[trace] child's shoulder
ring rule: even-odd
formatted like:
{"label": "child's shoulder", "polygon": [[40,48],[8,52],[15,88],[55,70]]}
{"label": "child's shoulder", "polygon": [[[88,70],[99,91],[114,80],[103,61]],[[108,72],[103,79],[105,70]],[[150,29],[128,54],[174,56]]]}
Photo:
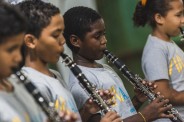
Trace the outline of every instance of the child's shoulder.
{"label": "child's shoulder", "polygon": [[61,74],[57,71],[53,69],[48,69],[57,76],[61,77]]}
{"label": "child's shoulder", "polygon": [[59,72],[53,69],[49,69],[56,77],[57,80],[61,83],[63,87],[67,88],[68,87],[66,82],[62,76]]}
{"label": "child's shoulder", "polygon": [[107,64],[102,64],[102,65],[104,68],[109,70],[114,71],[112,67],[111,67]]}
{"label": "child's shoulder", "polygon": [[149,51],[154,50],[152,51],[159,50],[161,51],[162,50],[167,50],[170,45],[169,44],[169,43],[161,39],[160,39],[157,37],[150,35],[149,36],[147,40],[146,44],[144,48],[144,51],[147,51],[145,52]]}

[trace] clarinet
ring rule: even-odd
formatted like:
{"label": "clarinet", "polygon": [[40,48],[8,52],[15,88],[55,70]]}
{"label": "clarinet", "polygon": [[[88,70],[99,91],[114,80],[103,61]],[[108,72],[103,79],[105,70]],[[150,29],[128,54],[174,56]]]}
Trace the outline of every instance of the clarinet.
{"label": "clarinet", "polygon": [[52,122],[63,122],[63,120],[59,115],[57,111],[55,110],[54,105],[53,103],[46,101],[40,92],[33,83],[31,83],[25,75],[20,71],[16,71],[15,74],[24,85],[28,92],[32,95],[35,100],[40,106],[45,113],[48,117],[48,119]]}
{"label": "clarinet", "polygon": [[68,55],[62,53],[61,56],[63,58],[63,62],[65,62],[65,64],[69,67],[72,72],[76,77],[79,81],[80,86],[88,93],[91,98],[92,96],[92,100],[100,107],[100,109],[104,114],[110,111],[111,111],[111,109],[101,97],[99,94],[98,90],[97,90],[95,85],[89,82],[89,81],[85,76],[77,65],[73,61]]}
{"label": "clarinet", "polygon": [[180,37],[181,37],[180,41],[184,41],[184,32],[182,28],[180,26],[179,30],[180,28],[180,33],[181,33]]}
{"label": "clarinet", "polygon": [[[122,73],[125,78],[133,85],[148,97],[148,99],[152,101],[158,97],[158,95],[153,92],[149,87],[143,84],[142,83],[143,79],[138,76],[137,74],[133,74],[128,68],[125,64],[112,54],[106,49],[105,51],[104,49],[104,53],[107,59],[115,65]],[[172,114],[174,117],[171,119],[169,119],[173,122],[184,122],[183,118],[179,115],[179,113],[175,108],[171,108],[171,110],[167,111],[167,114]],[[168,106],[168,104],[164,105],[167,106]]]}

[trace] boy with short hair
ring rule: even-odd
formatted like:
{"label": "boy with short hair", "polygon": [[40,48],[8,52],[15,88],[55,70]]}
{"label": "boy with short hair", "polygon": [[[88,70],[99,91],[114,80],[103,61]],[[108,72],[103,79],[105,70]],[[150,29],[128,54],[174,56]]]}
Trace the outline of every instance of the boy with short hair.
{"label": "boy with short hair", "polygon": [[[64,28],[64,21],[62,15],[60,15],[59,9],[55,6],[49,3],[44,2],[40,0],[29,0],[19,3],[17,6],[21,9],[28,20],[28,30],[25,36],[24,41],[26,51],[25,54],[25,67],[23,67],[23,71],[38,88],[41,92],[44,97],[49,101],[55,103],[55,108],[59,111],[65,111],[70,114],[70,110],[78,115],[78,121],[87,121],[82,118],[89,118],[91,115],[90,109],[88,107],[84,109],[86,114],[80,118],[80,116],[74,100],[72,95],[68,89],[66,84],[61,76],[57,71],[49,69],[48,66],[49,63],[54,64],[58,61],[61,53],[63,53],[65,40],[63,36]],[[118,116],[113,116],[108,120],[113,120],[118,118]],[[111,116],[117,113],[111,113]],[[72,117],[75,118],[77,117]]]}
{"label": "boy with short hair", "polygon": [[23,43],[23,39],[26,31],[26,22],[24,18],[17,9],[10,5],[1,1],[0,4],[0,68],[0,121],[3,122],[36,122],[45,122],[47,118],[36,103],[32,97],[26,90],[19,80],[14,76],[9,77],[13,72],[12,68],[13,69],[19,67],[19,63],[21,62],[22,58],[20,51]]}
{"label": "boy with short hair", "polygon": [[[73,56],[74,61],[78,64],[79,67],[89,80],[91,82],[96,85],[98,89],[109,89],[114,92],[115,96],[112,98],[117,102],[112,108],[116,110],[118,114],[122,117],[124,122],[141,122],[152,121],[158,118],[165,117],[172,117],[172,115],[168,115],[164,114],[165,111],[170,109],[171,106],[164,107],[164,104],[168,103],[168,100],[164,100],[161,102],[159,102],[161,98],[155,99],[152,103],[147,106],[140,112],[137,113],[134,106],[138,106],[137,109],[138,109],[144,100],[136,96],[132,102],[124,86],[122,81],[116,73],[107,65],[98,63],[94,60],[100,60],[103,56],[103,52],[106,48],[107,41],[105,35],[105,24],[103,18],[95,11],[88,7],[78,6],[79,7],[74,7],[68,10],[64,15],[65,25],[64,36],[66,40],[66,43],[71,50],[72,50]],[[84,104],[89,97],[87,95],[81,88],[78,81],[72,73],[70,73],[69,82],[69,89],[71,90],[79,110],[84,107]]]}

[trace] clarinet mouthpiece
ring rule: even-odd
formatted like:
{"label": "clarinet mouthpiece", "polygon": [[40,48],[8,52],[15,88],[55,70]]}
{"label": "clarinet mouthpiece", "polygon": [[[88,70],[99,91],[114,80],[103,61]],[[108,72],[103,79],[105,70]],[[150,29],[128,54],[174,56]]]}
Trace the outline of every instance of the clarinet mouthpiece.
{"label": "clarinet mouthpiece", "polygon": [[180,33],[181,31],[180,37],[181,37],[180,41],[184,41],[184,32],[183,28],[180,27]]}

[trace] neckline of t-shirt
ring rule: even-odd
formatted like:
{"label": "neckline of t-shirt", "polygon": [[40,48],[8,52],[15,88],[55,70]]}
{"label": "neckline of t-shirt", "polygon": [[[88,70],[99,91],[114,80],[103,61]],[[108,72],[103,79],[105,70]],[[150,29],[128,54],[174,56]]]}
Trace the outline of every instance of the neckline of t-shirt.
{"label": "neckline of t-shirt", "polygon": [[5,90],[0,91],[0,95],[4,96],[3,95],[5,96],[16,97],[18,96],[16,94],[18,91],[17,85],[18,86],[17,82],[15,83],[11,83],[13,86],[13,90],[11,91],[3,91]]}
{"label": "neckline of t-shirt", "polygon": [[57,80],[57,76],[55,75],[57,74],[55,74],[50,70],[56,77],[56,78],[54,77],[49,76],[43,73],[38,71],[33,68],[29,67],[25,67],[24,65],[23,69],[25,69],[27,71],[26,69],[33,71],[45,77],[46,77]]}
{"label": "neckline of t-shirt", "polygon": [[83,66],[79,65],[76,66],[79,66],[80,69],[80,67],[84,69],[89,69],[93,70],[100,71],[104,70],[104,67],[100,67],[96,68]]}
{"label": "neckline of t-shirt", "polygon": [[166,41],[164,41],[164,40],[152,35],[151,33],[149,36],[151,38],[156,38],[156,41],[160,41],[165,43],[174,44],[176,43],[172,40],[170,42]]}

